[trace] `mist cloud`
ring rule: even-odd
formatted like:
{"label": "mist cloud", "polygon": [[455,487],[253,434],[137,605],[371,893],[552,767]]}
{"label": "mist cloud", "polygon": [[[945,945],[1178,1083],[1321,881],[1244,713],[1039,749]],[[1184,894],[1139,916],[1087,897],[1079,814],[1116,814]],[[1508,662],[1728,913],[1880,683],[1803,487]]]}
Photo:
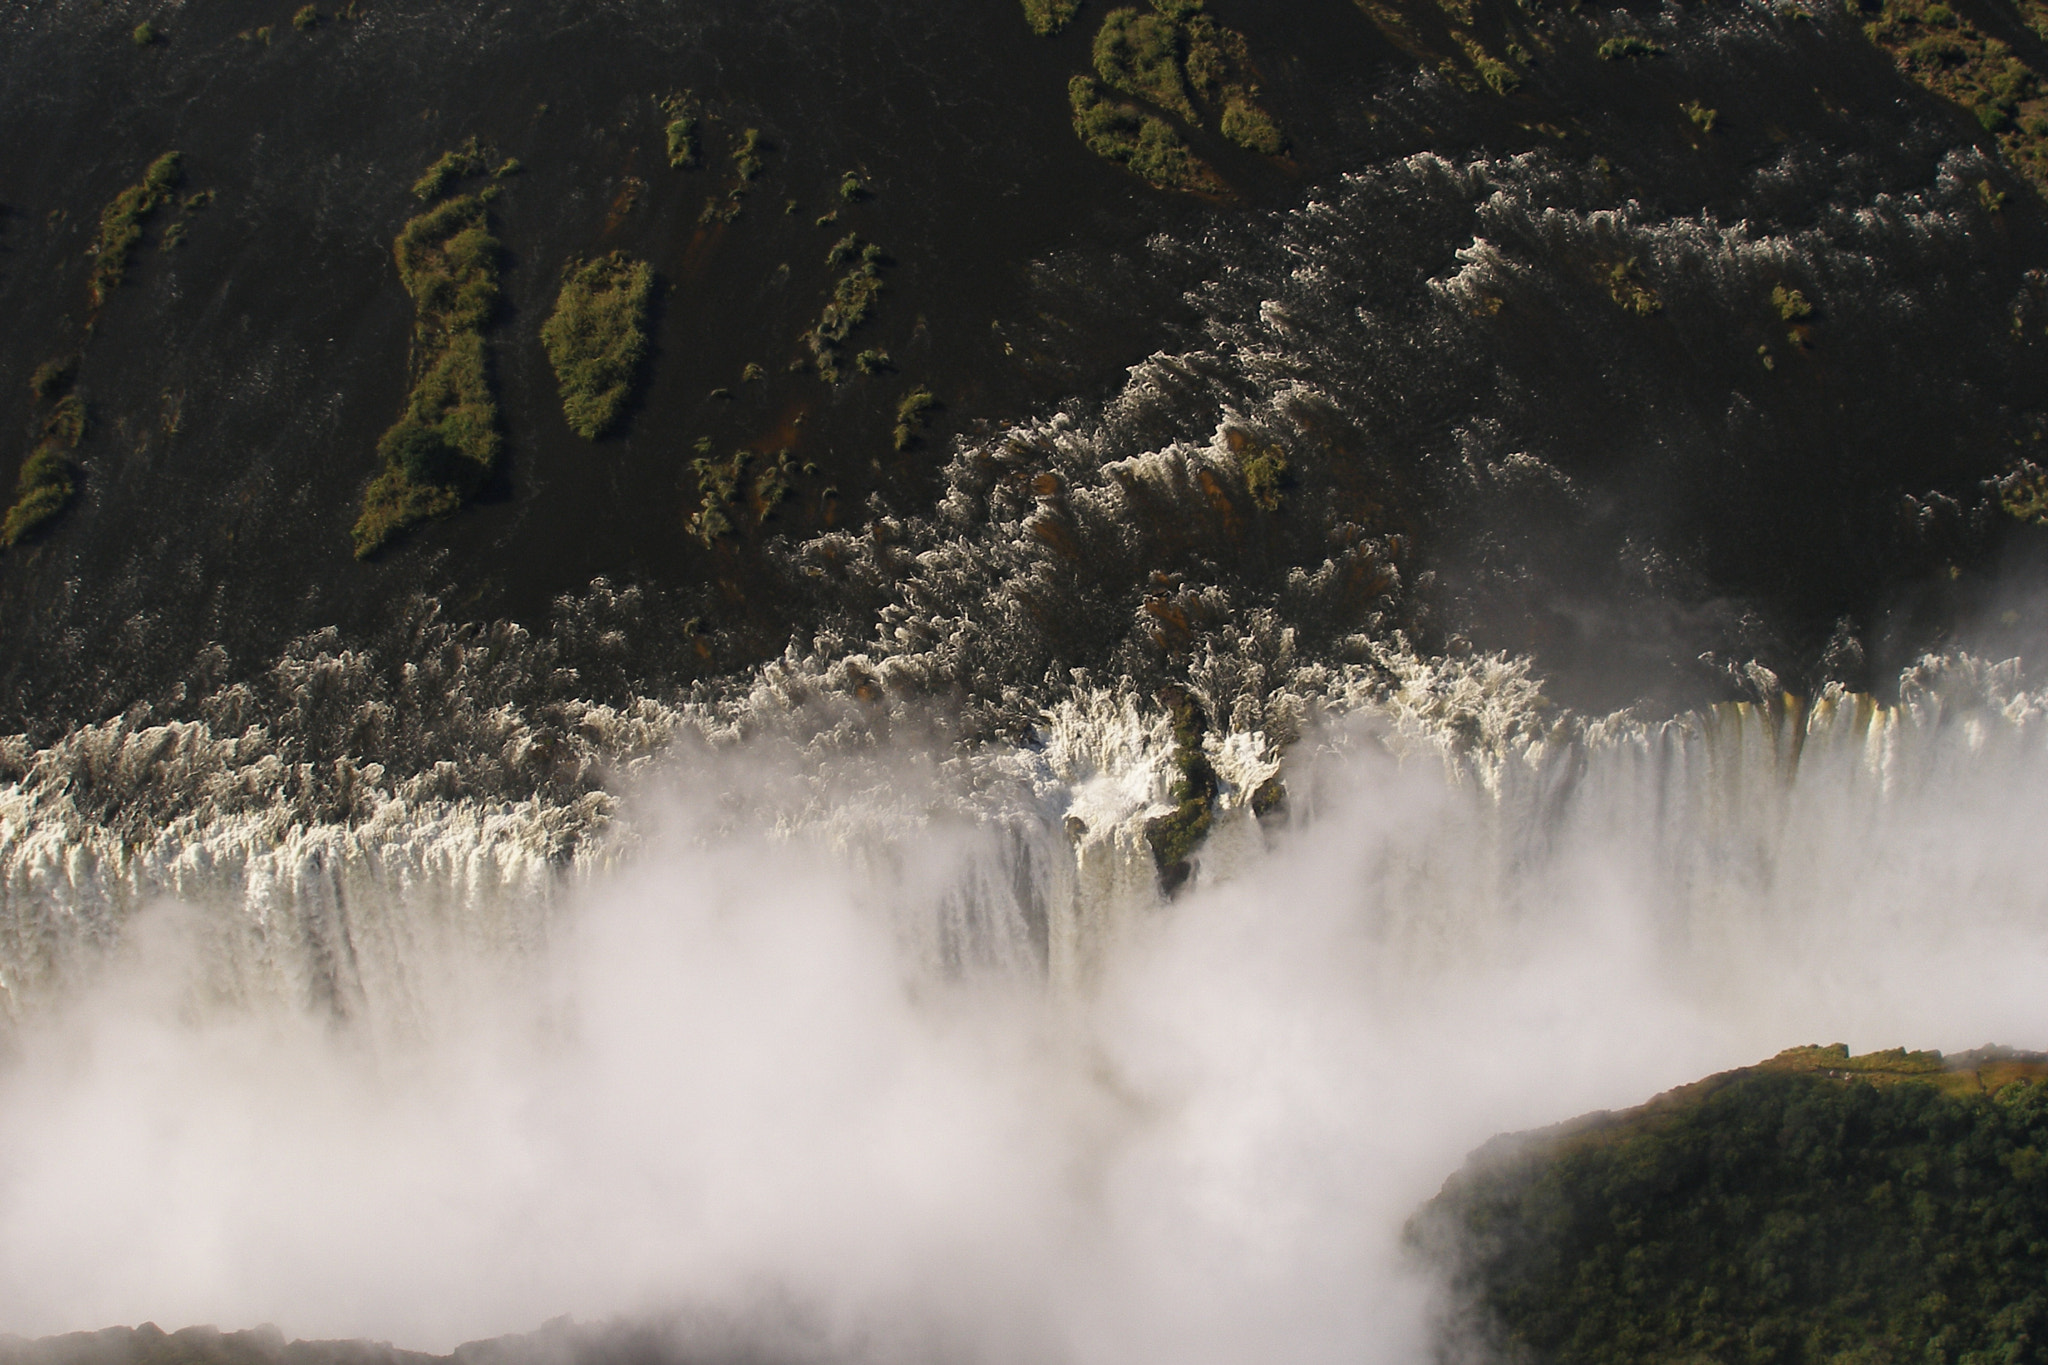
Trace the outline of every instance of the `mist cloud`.
{"label": "mist cloud", "polygon": [[478,953],[426,938],[404,961],[414,1005],[368,1019],[313,1012],[225,982],[203,911],[165,903],[138,920],[84,989],[22,1021],[0,1076],[0,1327],[31,1334],[143,1320],[279,1325],[291,1336],[372,1336],[431,1350],[553,1318],[685,1314],[800,1356],[991,1361],[1423,1360],[1433,1288],[1401,1254],[1401,1223],[1492,1133],[1641,1101],[1657,1090],[1803,1042],[1956,1047],[2048,1040],[2048,905],[2029,827],[2048,779],[2034,722],[1993,711],[1928,718],[1911,734],[1845,725],[1809,741],[1795,780],[1778,730],[1732,711],[1694,736],[1598,748],[1560,779],[1528,770],[1487,785],[1361,739],[1291,773],[1292,826],[1220,830],[1194,893],[1120,918],[1089,981],[1062,987],[991,967],[936,973],[923,943],[948,888],[990,854],[984,832],[937,823],[881,849],[734,823],[749,789],[787,791],[788,772],[680,771],[635,859],[581,889],[531,952]]}

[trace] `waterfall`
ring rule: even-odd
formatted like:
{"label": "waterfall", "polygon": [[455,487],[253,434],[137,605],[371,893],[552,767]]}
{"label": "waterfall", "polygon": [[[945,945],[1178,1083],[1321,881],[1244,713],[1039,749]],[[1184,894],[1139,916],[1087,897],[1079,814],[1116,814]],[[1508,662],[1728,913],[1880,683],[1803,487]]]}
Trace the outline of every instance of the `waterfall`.
{"label": "waterfall", "polygon": [[[508,801],[385,797],[346,819],[301,819],[285,799],[198,806],[149,828],[70,799],[52,753],[0,793],[0,965],[10,1018],[0,1065],[0,1315],[32,1332],[126,1320],[278,1322],[291,1334],[375,1334],[434,1349],[563,1314],[724,1323],[792,1358],[1161,1359],[1421,1360],[1433,1289],[1397,1250],[1401,1221],[1490,1134],[1612,1105],[1801,1042],[1958,1047],[2047,1037],[2048,910],[2030,822],[2048,788],[2042,706],[2013,664],[1944,655],[1909,669],[1893,706],[1845,691],[1718,707],[1662,721],[1563,714],[1516,659],[1388,656],[1272,713],[1307,716],[1293,743],[1221,725],[1202,739],[1217,779],[1212,824],[1191,876],[1167,896],[1145,831],[1172,807],[1173,723],[1129,689],[1078,687],[1020,741],[957,749],[733,735],[730,710],[669,716],[673,740],[617,792]],[[232,788],[233,755],[216,747],[199,789]],[[1249,794],[1279,776],[1286,799],[1255,813]]]}

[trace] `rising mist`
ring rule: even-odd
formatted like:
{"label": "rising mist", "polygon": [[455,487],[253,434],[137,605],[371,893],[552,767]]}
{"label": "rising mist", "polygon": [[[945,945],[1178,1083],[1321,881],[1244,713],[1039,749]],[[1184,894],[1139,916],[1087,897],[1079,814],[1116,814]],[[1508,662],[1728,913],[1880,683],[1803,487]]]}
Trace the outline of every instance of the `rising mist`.
{"label": "rising mist", "polygon": [[[431,872],[386,878],[391,912],[341,903],[335,946],[383,962],[376,989],[314,1000],[284,963],[306,949],[285,902],[160,896],[107,947],[70,952],[71,989],[19,1000],[0,1086],[0,1318],[31,1334],[131,1321],[277,1323],[291,1336],[368,1335],[433,1350],[566,1314],[675,1322],[683,1336],[817,1359],[1422,1361],[1429,1353],[1434,1287],[1401,1251],[1402,1223],[1487,1136],[1613,1105],[1804,1042],[1956,1048],[2048,1037],[2048,946],[2030,821],[2048,787],[2039,705],[2012,671],[1956,657],[1909,674],[1895,711],[1837,693],[1808,714],[1731,707],[1648,728],[1618,717],[1578,733],[1450,746],[1390,702],[1332,721],[1290,761],[1286,819],[1227,806],[1191,891],[1157,901],[1136,829],[1165,783],[1158,733],[1113,707],[1059,717],[1019,759],[1042,769],[1023,837],[962,816],[956,773],[909,755],[817,773],[760,747],[672,755],[608,855],[562,874],[543,908],[506,877],[507,923],[491,933],[448,927],[491,912],[488,891],[446,897]],[[1087,949],[1045,965],[1062,932]],[[962,936],[1013,948],[961,953]]]}

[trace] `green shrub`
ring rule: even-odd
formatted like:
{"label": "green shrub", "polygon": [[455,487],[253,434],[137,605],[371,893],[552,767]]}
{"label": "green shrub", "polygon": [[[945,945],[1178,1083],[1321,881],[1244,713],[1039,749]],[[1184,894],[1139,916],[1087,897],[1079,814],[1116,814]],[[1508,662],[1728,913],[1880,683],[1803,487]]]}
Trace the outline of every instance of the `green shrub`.
{"label": "green shrub", "polygon": [[1097,75],[1108,87],[1149,100],[1192,121],[1196,114],[1181,71],[1185,39],[1178,25],[1168,15],[1126,7],[1108,13],[1093,43],[1093,62]]}
{"label": "green shrub", "polygon": [[1244,96],[1234,95],[1226,99],[1220,121],[1220,131],[1231,142],[1261,155],[1278,156],[1286,149],[1286,140],[1278,124],[1263,110]]}
{"label": "green shrub", "polygon": [[55,403],[42,421],[42,434],[45,440],[65,449],[75,448],[83,438],[86,424],[86,414],[82,400],[75,394],[68,394]]}
{"label": "green shrub", "polygon": [[666,118],[664,133],[668,163],[674,169],[690,169],[699,164],[701,151],[699,137],[701,122],[701,107],[691,91],[681,91],[664,97],[658,101],[658,107]]}
{"label": "green shrub", "polygon": [[1663,306],[1660,296],[1643,280],[1635,259],[1631,259],[1610,267],[1606,277],[1610,294],[1616,303],[1637,316],[1646,317],[1660,312]]}
{"label": "green shrub", "polygon": [[490,233],[487,203],[480,194],[445,201],[408,222],[393,245],[400,278],[416,305],[411,364],[416,377],[401,417],[378,441],[381,470],[369,485],[353,535],[357,557],[368,557],[413,523],[452,512],[481,485],[496,461],[501,446],[484,332],[492,322],[498,298],[498,242]]}
{"label": "green shrub", "polygon": [[489,156],[473,136],[462,147],[443,153],[412,186],[412,195],[424,202],[436,198],[454,181],[464,176],[483,173],[489,166]]}
{"label": "green shrub", "polygon": [[553,313],[541,329],[541,338],[559,383],[565,417],[575,433],[592,440],[613,427],[628,400],[635,375],[647,349],[647,319],[654,278],[651,265],[616,253],[572,266],[566,275]]}
{"label": "green shrub", "polygon": [[921,386],[908,394],[899,402],[893,436],[894,447],[899,451],[907,450],[917,443],[921,433],[928,424],[930,412],[940,406],[937,399],[928,388]]}
{"label": "green shrub", "polygon": [[1098,81],[1086,76],[1073,76],[1068,91],[1076,133],[1094,154],[1125,167],[1156,188],[1193,191],[1221,188],[1213,174],[1166,121],[1130,105],[1107,100]]}
{"label": "green shrub", "polygon": [[159,34],[151,22],[145,21],[136,26],[131,33],[131,40],[136,47],[143,48],[150,47],[159,41]]}
{"label": "green shrub", "polygon": [[100,304],[122,283],[132,253],[139,243],[147,220],[171,197],[182,177],[180,153],[173,151],[160,156],[147,167],[140,183],[122,190],[102,212],[89,291],[94,305]]}
{"label": "green shrub", "polygon": [[763,167],[763,160],[760,154],[764,147],[760,130],[748,127],[744,132],[733,154],[734,168],[742,181],[751,181],[758,177]]}
{"label": "green shrub", "polygon": [[1520,78],[1509,66],[1497,59],[1483,53],[1473,57],[1474,68],[1488,87],[1498,95],[1504,96],[1513,92],[1521,83]]}
{"label": "green shrub", "polygon": [[854,361],[856,368],[866,375],[872,375],[893,369],[893,361],[887,351],[878,349],[866,349],[856,355]]}
{"label": "green shrub", "polygon": [[1230,428],[1226,433],[1226,445],[1236,459],[1251,499],[1260,509],[1270,512],[1279,510],[1290,466],[1284,451],[1275,443],[1254,438],[1252,434],[1239,428]]}
{"label": "green shrub", "polygon": [[1074,17],[1080,7],[1080,0],[1022,0],[1026,20],[1033,32],[1041,36],[1047,36],[1058,32]]}
{"label": "green shrub", "polygon": [[2019,520],[2048,525],[2048,473],[2028,461],[1997,482],[2002,510]]}
{"label": "green shrub", "polygon": [[75,380],[79,360],[78,356],[72,355],[44,362],[33,372],[30,381],[31,394],[39,403],[67,393]]}
{"label": "green shrub", "polygon": [[76,492],[69,463],[54,445],[46,443],[35,448],[22,467],[17,480],[15,500],[0,521],[0,548],[12,548],[46,525],[67,506]]}
{"label": "green shrub", "polygon": [[1661,45],[1634,35],[1622,35],[1607,39],[1598,45],[1597,54],[1600,59],[1609,61],[1627,59],[1653,58],[1663,53]]}
{"label": "green shrub", "polygon": [[316,28],[322,19],[316,5],[308,4],[299,8],[292,17],[292,26],[301,31],[309,31]]}
{"label": "green shrub", "polygon": [[1772,287],[1771,302],[1781,321],[1795,323],[1811,316],[1814,310],[1801,291],[1780,284]]}
{"label": "green shrub", "polygon": [[[819,322],[806,336],[818,373],[826,382],[835,384],[839,381],[840,343],[872,316],[875,301],[885,286],[880,271],[881,253],[870,248],[870,252],[863,252],[861,262],[836,283],[832,297],[822,310]],[[836,253],[843,261],[844,253]]]}
{"label": "green shrub", "polygon": [[1718,111],[1704,106],[1700,101],[1695,100],[1681,107],[1691,121],[1701,132],[1712,133],[1718,118]]}
{"label": "green shrub", "polygon": [[[18,473],[14,500],[0,521],[0,548],[12,548],[48,524],[68,505],[76,493],[72,467],[65,454],[83,439],[86,418],[83,403],[76,395],[68,394],[57,401],[43,419],[41,437]],[[70,382],[65,368],[62,380],[37,391],[39,399]]]}
{"label": "green shrub", "polygon": [[[692,468],[698,478],[699,507],[685,522],[690,533],[709,548],[734,529],[732,515],[739,497],[745,472],[754,457],[751,451],[739,450],[723,463],[703,456],[692,461]],[[698,450],[709,450],[708,439],[698,442]]]}
{"label": "green shrub", "polygon": [[1987,101],[1973,106],[1971,111],[1985,132],[1996,134],[2012,125],[2012,111],[1997,102]]}
{"label": "green shrub", "polygon": [[838,192],[842,200],[849,203],[859,202],[869,197],[869,191],[855,172],[849,170],[843,174]]}
{"label": "green shrub", "polygon": [[672,168],[681,169],[694,167],[699,161],[698,122],[694,117],[684,116],[670,120],[665,126],[664,133],[669,163]]}
{"label": "green shrub", "polygon": [[792,494],[792,467],[790,451],[783,449],[767,462],[752,483],[752,496],[760,518],[764,520],[773,515],[776,508]]}

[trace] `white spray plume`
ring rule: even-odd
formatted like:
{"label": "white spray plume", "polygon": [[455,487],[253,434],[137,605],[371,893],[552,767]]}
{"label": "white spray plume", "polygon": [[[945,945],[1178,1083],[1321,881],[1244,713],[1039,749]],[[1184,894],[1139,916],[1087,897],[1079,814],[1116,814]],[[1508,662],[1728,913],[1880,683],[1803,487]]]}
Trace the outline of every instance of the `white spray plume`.
{"label": "white spray plume", "polygon": [[[1021,1362],[1423,1361],[1433,1289],[1402,1257],[1402,1222],[1490,1134],[1638,1101],[1659,1089],[1806,1041],[1946,1048],[2048,1040],[2048,891],[2033,827],[2048,787],[2038,707],[1979,678],[1967,706],[1928,683],[1893,713],[1839,698],[1802,726],[1743,709],[1558,750],[1534,742],[1449,773],[1430,747],[1360,739],[1290,772],[1292,824],[1279,832],[1230,811],[1192,893],[1089,921],[1087,899],[1126,886],[1094,828],[1056,879],[1043,860],[995,864],[987,831],[936,821],[881,848],[802,824],[774,833],[747,819],[749,789],[788,791],[787,771],[750,779],[741,760],[683,774],[631,857],[578,885],[538,946],[493,951],[427,933],[393,959],[409,982],[373,1028],[225,984],[207,913],[166,903],[135,919],[87,984],[22,1014],[0,1076],[0,1329],[30,1334],[136,1321],[277,1323],[294,1336],[373,1336],[434,1350],[556,1316],[695,1314],[815,1358]],[[920,938],[964,877],[996,883],[1022,868],[1049,879],[1091,940],[1085,979],[1060,987],[994,959],[941,971]],[[1064,802],[1107,820],[1113,774],[1075,773]],[[1133,733],[1091,751],[1158,761]],[[929,798],[930,768],[896,794],[907,810]]]}

